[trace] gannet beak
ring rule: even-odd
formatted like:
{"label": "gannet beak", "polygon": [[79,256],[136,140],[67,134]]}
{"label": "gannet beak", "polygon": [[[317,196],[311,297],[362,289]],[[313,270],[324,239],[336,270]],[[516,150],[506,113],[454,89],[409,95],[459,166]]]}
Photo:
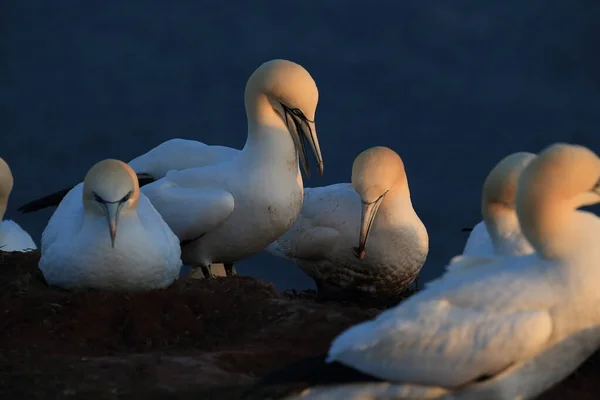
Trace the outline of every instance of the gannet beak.
{"label": "gannet beak", "polygon": [[109,225],[109,229],[111,238],[111,244],[112,248],[114,248],[117,229],[118,221],[122,206],[122,203],[118,202],[113,203],[104,203],[106,210],[107,221]]}
{"label": "gannet beak", "polygon": [[353,253],[357,258],[361,260],[365,257],[366,253],[366,246],[369,234],[378,209],[383,199],[387,193],[386,192],[373,202],[369,203],[362,201],[361,229],[360,227],[359,245],[357,247],[353,247]]}
{"label": "gannet beak", "polygon": [[[320,174],[322,176],[324,172],[324,165],[319,143],[317,136],[315,122],[307,119],[298,109],[293,110],[283,104],[282,105],[285,111],[286,122],[298,153],[300,163],[306,174],[307,178],[310,178],[310,171],[307,159],[307,151],[303,139],[308,140],[316,159]],[[296,128],[292,130],[289,124],[287,118],[291,118]]]}
{"label": "gannet beak", "polygon": [[[302,134],[310,144],[314,155],[316,159],[319,172],[320,176],[323,176],[324,170],[324,165],[319,143],[317,136],[316,130],[316,126],[314,121],[310,121],[306,120],[302,126]],[[306,173],[309,178],[308,165],[305,170]],[[305,154],[304,159],[308,156]],[[305,152],[307,151],[304,149]]]}

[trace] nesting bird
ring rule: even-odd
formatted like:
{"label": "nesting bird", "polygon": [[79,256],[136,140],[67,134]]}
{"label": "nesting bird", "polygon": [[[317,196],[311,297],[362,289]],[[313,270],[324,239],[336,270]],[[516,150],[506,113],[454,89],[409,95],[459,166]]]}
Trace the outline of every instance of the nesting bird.
{"label": "nesting bird", "polygon": [[39,266],[48,284],[68,289],[82,289],[89,288],[119,291],[140,291],[167,287],[177,278],[182,264],[179,241],[146,197],[140,191],[136,174],[128,165],[120,161],[108,159],[95,164],[88,172],[83,183],[76,186],[66,195],[51,218],[42,235],[42,255]]}
{"label": "nesting bird", "polygon": [[284,60],[273,60],[261,65],[250,77],[247,83],[244,97],[248,124],[248,134],[245,146],[231,161],[199,168],[192,168],[180,171],[169,171],[164,178],[141,188],[182,242],[182,256],[185,264],[200,268],[210,274],[210,265],[223,262],[229,270],[234,262],[259,252],[286,231],[294,222],[302,206],[304,189],[299,167],[299,161],[308,175],[307,151],[303,140],[307,140],[316,157],[320,173],[323,174],[323,163],[314,121],[318,98],[317,86],[309,73],[298,64]]}
{"label": "nesting bird", "polygon": [[0,251],[11,252],[16,251],[21,252],[25,252],[38,249],[30,235],[25,231],[15,222],[11,220],[2,220],[6,212],[9,198],[13,188],[14,180],[12,173],[7,163],[0,157]]}
{"label": "nesting bird", "polygon": [[302,210],[293,226],[266,249],[270,252],[293,261],[314,280],[321,295],[328,298],[358,299],[365,296],[380,299],[393,298],[403,292],[416,278],[424,263],[428,253],[428,235],[426,229],[413,208],[407,178],[402,159],[391,149],[384,147],[374,147],[364,151],[356,157],[352,169],[351,183],[343,183],[317,188],[306,188]]}
{"label": "nesting bird", "polygon": [[399,305],[382,313],[374,320],[359,324],[340,334],[330,346],[328,362],[337,361],[360,371],[391,382],[348,386],[343,397],[337,396],[343,388],[308,390],[300,397],[312,399],[358,398],[358,394],[390,398],[531,399],[566,377],[600,346],[600,292],[597,285],[600,280],[600,248],[597,244],[600,233],[600,219],[594,214],[578,210],[579,207],[600,203],[600,160],[595,153],[581,146],[557,144],[546,149],[523,170],[519,179],[516,200],[516,210],[522,231],[535,250],[534,254],[489,258],[478,266],[430,283],[426,288]]}

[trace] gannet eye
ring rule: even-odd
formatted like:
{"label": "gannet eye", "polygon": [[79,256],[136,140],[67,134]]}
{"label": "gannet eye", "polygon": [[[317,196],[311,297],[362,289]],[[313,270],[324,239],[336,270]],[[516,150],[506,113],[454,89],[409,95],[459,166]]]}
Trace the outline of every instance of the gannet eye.
{"label": "gannet eye", "polygon": [[132,191],[129,191],[119,202],[123,203],[124,202],[128,201],[130,198],[132,194]]}
{"label": "gannet eye", "polygon": [[95,201],[102,204],[106,202],[98,195],[94,192],[93,194],[94,198]]}
{"label": "gannet eye", "polygon": [[300,109],[296,108],[291,109],[291,111],[294,115],[295,115],[304,119],[305,119],[305,117],[303,113]]}
{"label": "gannet eye", "polygon": [[600,190],[600,177],[597,182],[595,184],[592,189],[592,191],[596,191]]}

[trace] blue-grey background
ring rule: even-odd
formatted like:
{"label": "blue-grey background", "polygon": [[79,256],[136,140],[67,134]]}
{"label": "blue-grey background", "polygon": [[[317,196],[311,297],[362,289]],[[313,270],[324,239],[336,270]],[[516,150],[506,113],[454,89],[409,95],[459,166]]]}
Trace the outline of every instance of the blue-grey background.
{"label": "blue-grey background", "polygon": [[[81,181],[88,168],[102,158],[131,159],[167,139],[178,137],[241,148],[247,136],[242,94],[247,78],[261,62],[280,57],[300,63],[312,74],[320,90],[317,127],[325,162],[325,175],[304,182],[309,187],[349,180],[353,157],[366,148],[381,144],[395,149],[405,160],[414,206],[430,232],[430,254],[422,276],[426,280],[436,276],[450,257],[461,252],[466,236],[459,228],[479,222],[480,187],[489,169],[502,157],[513,151],[538,151],[554,141],[576,142],[600,151],[600,2],[590,0],[468,1],[387,0],[368,1],[350,0],[225,0],[119,0],[91,1],[6,0],[0,6],[0,154],[12,167],[16,182],[7,217],[15,219],[38,240],[52,210],[20,216],[15,209],[24,202]],[[238,264],[239,271],[267,278],[282,288],[304,288],[312,283],[291,265],[262,253]]]}

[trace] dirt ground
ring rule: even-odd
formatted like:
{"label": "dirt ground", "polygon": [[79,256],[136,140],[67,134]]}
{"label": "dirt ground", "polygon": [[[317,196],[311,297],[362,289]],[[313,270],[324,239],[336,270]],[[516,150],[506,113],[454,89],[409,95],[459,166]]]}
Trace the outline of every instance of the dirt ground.
{"label": "dirt ground", "polygon": [[[377,315],[378,309],[318,301],[312,293],[278,294],[272,285],[247,277],[181,281],[168,289],[136,294],[120,294],[95,291],[67,292],[48,289],[37,267],[39,254],[0,253],[0,399],[114,399],[128,397],[171,399],[241,399],[259,378],[294,362],[326,353],[332,339],[345,328]],[[569,379],[542,397],[546,400],[569,398],[595,399],[600,388],[600,356],[591,359]],[[259,399],[273,399],[302,388],[297,384],[260,391]]]}

